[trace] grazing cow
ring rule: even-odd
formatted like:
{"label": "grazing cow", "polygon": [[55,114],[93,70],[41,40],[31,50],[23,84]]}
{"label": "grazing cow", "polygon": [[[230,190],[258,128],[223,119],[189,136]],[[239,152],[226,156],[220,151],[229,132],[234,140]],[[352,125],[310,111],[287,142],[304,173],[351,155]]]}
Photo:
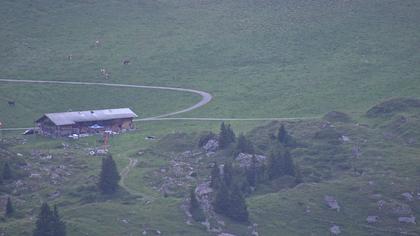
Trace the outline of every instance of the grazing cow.
{"label": "grazing cow", "polygon": [[100,71],[102,75],[105,75],[106,73],[106,69],[105,68],[101,68]]}
{"label": "grazing cow", "polygon": [[72,60],[72,55],[71,54],[67,56],[68,61],[69,60]]}
{"label": "grazing cow", "polygon": [[123,61],[123,64],[126,65],[130,64],[130,60],[127,59]]}
{"label": "grazing cow", "polygon": [[101,41],[97,40],[95,42],[95,47],[99,47],[100,46],[100,42]]}
{"label": "grazing cow", "polygon": [[15,101],[13,101],[9,100],[8,103],[9,106],[15,106]]}

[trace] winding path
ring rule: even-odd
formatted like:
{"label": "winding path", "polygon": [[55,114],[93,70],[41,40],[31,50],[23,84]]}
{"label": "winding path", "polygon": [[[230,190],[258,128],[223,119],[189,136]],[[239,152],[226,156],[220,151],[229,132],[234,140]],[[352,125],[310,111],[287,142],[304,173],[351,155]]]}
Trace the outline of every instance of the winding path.
{"label": "winding path", "polygon": [[[145,118],[133,119],[137,122],[144,121],[157,121],[180,120],[203,121],[255,121],[294,120],[301,120],[316,119],[320,118],[319,116],[309,117],[273,118],[192,118],[186,118],[168,117],[175,115],[188,112],[196,109],[205,105],[211,101],[213,97],[210,93],[203,91],[191,89],[173,87],[155,86],[138,85],[128,84],[110,83],[88,82],[66,81],[57,81],[35,80],[2,79],[0,79],[0,82],[19,83],[46,84],[73,85],[90,85],[110,87],[140,88],[145,89],[154,89],[174,91],[187,92],[197,94],[201,96],[201,100],[197,103],[187,108],[177,111],[155,116]],[[1,128],[0,130],[8,131],[19,130],[24,130],[29,129],[29,127],[25,128],[20,127],[18,128]]]}
{"label": "winding path", "polygon": [[28,80],[6,79],[0,79],[0,82],[21,83],[47,84],[76,85],[90,85],[112,87],[139,88],[148,89],[154,89],[175,91],[192,93],[200,95],[202,98],[199,102],[189,107],[182,110],[164,114],[147,118],[137,119],[137,121],[153,120],[191,111],[207,104],[212,100],[212,95],[209,93],[203,91],[191,89],[173,87],[153,86],[139,85],[112,83],[85,82],[58,81],[33,80]]}

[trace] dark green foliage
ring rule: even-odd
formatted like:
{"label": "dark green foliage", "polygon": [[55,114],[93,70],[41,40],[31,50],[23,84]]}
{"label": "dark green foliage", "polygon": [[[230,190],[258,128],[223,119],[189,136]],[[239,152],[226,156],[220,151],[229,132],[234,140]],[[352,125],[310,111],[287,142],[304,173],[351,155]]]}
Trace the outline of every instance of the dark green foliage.
{"label": "dark green foliage", "polygon": [[99,179],[98,186],[100,190],[103,194],[112,194],[116,192],[118,188],[118,183],[120,179],[120,176],[117,169],[116,164],[111,155],[108,156],[102,159],[102,166]]}
{"label": "dark green foliage", "polygon": [[282,124],[278,131],[278,133],[277,138],[279,142],[286,146],[290,144],[291,144],[292,140],[291,136],[288,133],[284,125]]}
{"label": "dark green foliage", "polygon": [[5,162],[3,166],[2,176],[4,180],[8,180],[12,178],[12,172],[10,166],[8,162]]}
{"label": "dark green foliage", "polygon": [[232,164],[230,163],[226,163],[223,168],[223,180],[226,185],[226,186],[230,187],[232,184],[234,175],[233,170]]}
{"label": "dark green foliage", "polygon": [[57,206],[55,204],[52,217],[52,223],[53,227],[52,228],[53,234],[51,235],[56,236],[65,236],[66,234],[66,228],[65,224],[61,219],[59,215]]}
{"label": "dark green foliage", "polygon": [[257,161],[255,156],[253,156],[252,159],[251,165],[246,171],[246,176],[248,184],[253,187],[256,187],[258,179],[258,172]]}
{"label": "dark green foliage", "polygon": [[225,183],[223,182],[221,182],[221,183],[215,194],[215,199],[214,197],[213,205],[215,212],[221,214],[225,214],[227,209],[229,208],[230,201],[229,200],[229,192],[227,187]]}
{"label": "dark green foliage", "polygon": [[235,186],[234,185],[232,192],[230,195],[229,203],[230,202],[228,210],[226,212],[226,216],[227,216],[237,221],[242,222],[248,222],[248,217],[249,217],[246,204],[245,199],[240,190],[240,189]]}
{"label": "dark green foliage", "polygon": [[66,229],[65,224],[60,218],[57,207],[55,206],[54,205],[54,210],[52,211],[47,203],[43,203],[41,207],[41,210],[38,216],[36,223],[36,227],[33,232],[33,236],[65,236],[66,234]]}
{"label": "dark green foliage", "polygon": [[225,125],[223,121],[220,128],[220,131],[218,140],[219,144],[219,148],[222,149],[227,148],[231,143],[235,142],[236,138],[236,137],[233,131],[230,126],[231,125]]}
{"label": "dark green foliage", "polygon": [[223,183],[216,193],[215,199],[213,203],[214,208],[215,212],[226,216],[230,218],[239,222],[248,222],[248,213],[246,204],[245,199],[240,190],[235,184],[232,188],[231,192],[224,183]]}
{"label": "dark green foliage", "polygon": [[9,197],[8,196],[7,200],[5,212],[5,216],[8,217],[12,216],[12,215],[14,212],[14,208],[12,204],[11,198]]}
{"label": "dark green foliage", "polygon": [[214,132],[209,132],[207,133],[206,133],[200,136],[198,144],[199,147],[202,147],[207,144],[209,140],[214,139],[216,138],[216,134],[212,133]]}
{"label": "dark green foliage", "polygon": [[286,175],[295,176],[295,170],[294,163],[291,156],[290,152],[287,150],[283,151],[280,147],[275,147],[270,153],[268,163],[268,176],[270,180]]}
{"label": "dark green foliage", "polygon": [[237,140],[237,142],[235,150],[235,155],[240,154],[238,153],[243,153],[254,154],[255,152],[254,147],[251,141],[246,138],[243,134],[240,134]]}
{"label": "dark green foliage", "polygon": [[193,219],[198,222],[202,222],[205,221],[205,216],[203,210],[202,210],[198,201],[195,194],[194,188],[193,187],[190,191],[190,205],[189,210],[191,214]]}
{"label": "dark green foliage", "polygon": [[219,167],[217,163],[216,162],[212,168],[211,173],[211,178],[210,187],[214,189],[217,189],[220,185],[221,179]]}

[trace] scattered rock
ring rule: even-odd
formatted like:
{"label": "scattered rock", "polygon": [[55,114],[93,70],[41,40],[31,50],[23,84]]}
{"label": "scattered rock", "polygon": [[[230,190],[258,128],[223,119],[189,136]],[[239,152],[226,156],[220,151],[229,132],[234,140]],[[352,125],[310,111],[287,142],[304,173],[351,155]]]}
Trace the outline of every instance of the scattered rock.
{"label": "scattered rock", "polygon": [[267,159],[267,157],[265,156],[259,155],[255,155],[244,153],[240,153],[235,159],[238,163],[239,161],[239,166],[242,168],[247,168],[251,166],[252,162],[253,156],[255,156],[257,164],[257,166],[262,166],[265,162]]}
{"label": "scattered rock", "polygon": [[338,212],[340,211],[340,207],[337,201],[334,197],[330,196],[325,196],[324,199],[327,205],[332,209],[337,211]]}
{"label": "scattered rock", "polygon": [[411,193],[407,192],[401,194],[407,201],[411,201],[415,198],[414,197]]}
{"label": "scattered rock", "polygon": [[379,217],[377,216],[368,216],[366,220],[368,224],[369,222],[369,224],[376,223],[378,221]]}
{"label": "scattered rock", "polygon": [[336,235],[340,234],[341,232],[340,227],[336,225],[333,225],[330,229],[331,234]]}
{"label": "scattered rock", "polygon": [[412,216],[410,217],[399,217],[398,220],[400,223],[407,223],[416,224],[416,217]]}
{"label": "scattered rock", "polygon": [[214,152],[218,150],[219,146],[219,144],[217,140],[215,139],[210,139],[202,148],[207,152]]}

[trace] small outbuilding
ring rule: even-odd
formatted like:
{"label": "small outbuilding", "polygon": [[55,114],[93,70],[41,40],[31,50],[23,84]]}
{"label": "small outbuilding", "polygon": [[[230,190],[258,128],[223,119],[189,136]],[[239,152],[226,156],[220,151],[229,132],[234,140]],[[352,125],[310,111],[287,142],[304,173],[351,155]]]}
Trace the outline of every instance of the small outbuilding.
{"label": "small outbuilding", "polygon": [[118,133],[134,129],[133,119],[138,116],[129,108],[121,108],[117,109],[106,109],[102,110],[80,111],[71,112],[51,113],[45,114],[35,122],[39,130],[39,133],[43,135],[56,137],[73,135],[101,133],[106,131],[110,131]]}

